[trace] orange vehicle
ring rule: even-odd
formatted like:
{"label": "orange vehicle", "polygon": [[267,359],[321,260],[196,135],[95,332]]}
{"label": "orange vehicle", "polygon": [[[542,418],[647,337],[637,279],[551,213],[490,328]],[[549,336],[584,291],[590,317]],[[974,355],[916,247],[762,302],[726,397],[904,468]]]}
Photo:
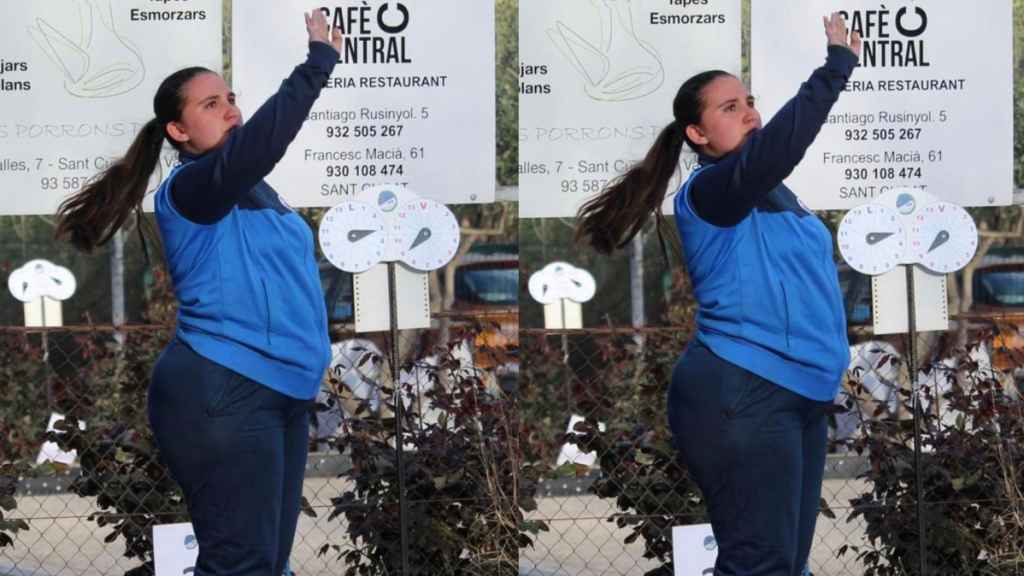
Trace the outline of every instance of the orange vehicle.
{"label": "orange vehicle", "polygon": [[499,368],[499,371],[512,370],[519,344],[519,325],[518,304],[519,282],[519,263],[517,245],[478,245],[466,255],[455,270],[454,300],[451,311],[458,322],[464,319],[474,319],[483,324],[484,328],[475,338],[474,363],[481,368]]}
{"label": "orange vehicle", "polygon": [[1024,369],[1024,263],[998,263],[980,267],[973,272],[973,303],[971,309],[972,315],[991,322],[995,329],[995,334],[992,341],[992,360],[994,368],[1004,371],[1019,371]]}

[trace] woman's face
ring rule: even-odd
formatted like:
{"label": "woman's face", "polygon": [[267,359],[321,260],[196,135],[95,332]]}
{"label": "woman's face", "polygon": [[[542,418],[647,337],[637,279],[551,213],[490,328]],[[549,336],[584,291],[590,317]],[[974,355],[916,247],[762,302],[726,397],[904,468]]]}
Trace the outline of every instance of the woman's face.
{"label": "woman's face", "polygon": [[688,138],[703,148],[704,153],[715,158],[723,156],[740,148],[752,132],[761,127],[761,118],[754,106],[754,100],[745,87],[735,76],[724,75],[716,78],[706,85],[702,91],[702,97],[704,104],[700,124],[686,126]]}
{"label": "woman's face", "polygon": [[220,146],[231,131],[242,123],[241,113],[235,102],[235,95],[220,76],[214,73],[202,73],[189,80],[181,89],[184,102],[180,120],[168,124],[167,130],[172,139],[180,143],[183,150],[195,155],[200,155]]}

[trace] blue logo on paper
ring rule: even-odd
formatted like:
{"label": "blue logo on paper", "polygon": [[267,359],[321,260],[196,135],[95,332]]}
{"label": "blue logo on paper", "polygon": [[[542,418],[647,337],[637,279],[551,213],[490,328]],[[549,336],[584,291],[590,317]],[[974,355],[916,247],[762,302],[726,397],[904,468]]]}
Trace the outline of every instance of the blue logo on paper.
{"label": "blue logo on paper", "polygon": [[378,196],[378,205],[381,210],[385,212],[390,212],[396,208],[398,200],[396,194],[390,190],[383,190]]}
{"label": "blue logo on paper", "polygon": [[897,198],[896,203],[898,211],[904,215],[909,215],[915,210],[915,199],[910,193],[901,193]]}
{"label": "blue logo on paper", "polygon": [[714,536],[706,536],[703,542],[704,548],[709,551],[717,549],[717,544],[716,540]]}

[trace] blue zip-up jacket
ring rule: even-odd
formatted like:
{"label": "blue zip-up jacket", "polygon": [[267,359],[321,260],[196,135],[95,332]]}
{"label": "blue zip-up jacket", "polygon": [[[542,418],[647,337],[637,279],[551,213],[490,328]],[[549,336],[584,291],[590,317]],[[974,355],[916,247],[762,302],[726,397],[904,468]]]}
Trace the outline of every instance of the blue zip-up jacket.
{"label": "blue zip-up jacket", "polygon": [[829,46],[827,60],[763,128],[751,134],[740,149],[717,160],[701,155],[699,165],[675,197],[675,216],[698,307],[696,337],[720,357],[809,399],[832,402],[850,359],[843,303],[834,261],[831,234],[821,221],[801,205],[796,196],[782,182],[799,162],[821,128],[855,66],[857,57],[846,47]]}
{"label": "blue zip-up jacket", "polygon": [[314,399],[330,358],[326,313],[310,226],[283,203],[276,193],[263,179],[283,156],[289,143],[293,140],[337,61],[338,53],[326,43],[311,42],[306,62],[298,66],[279,88],[244,124],[232,132],[221,147],[197,157],[182,155],[183,163],[171,172],[156,192],[155,212],[178,304],[177,336],[204,357],[295,399]]}

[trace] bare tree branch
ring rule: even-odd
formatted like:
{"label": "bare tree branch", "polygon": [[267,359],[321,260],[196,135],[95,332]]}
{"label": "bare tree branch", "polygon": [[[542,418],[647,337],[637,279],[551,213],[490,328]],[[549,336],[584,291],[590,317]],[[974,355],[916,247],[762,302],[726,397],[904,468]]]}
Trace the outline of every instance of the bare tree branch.
{"label": "bare tree branch", "polygon": [[[1018,214],[1014,224],[1010,230],[987,230],[982,226],[979,230],[979,237],[984,238],[1005,239],[1018,238],[1024,236],[1024,210],[1019,206],[1014,206],[1017,210]],[[985,252],[979,249],[978,252],[983,255]]]}

